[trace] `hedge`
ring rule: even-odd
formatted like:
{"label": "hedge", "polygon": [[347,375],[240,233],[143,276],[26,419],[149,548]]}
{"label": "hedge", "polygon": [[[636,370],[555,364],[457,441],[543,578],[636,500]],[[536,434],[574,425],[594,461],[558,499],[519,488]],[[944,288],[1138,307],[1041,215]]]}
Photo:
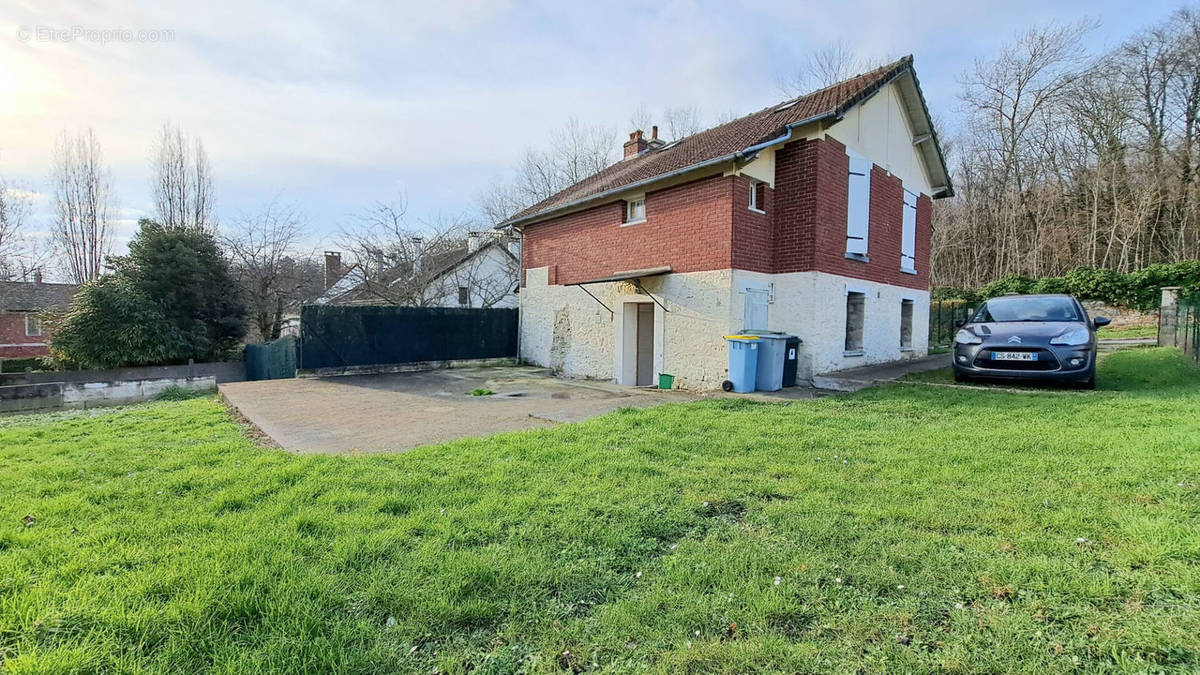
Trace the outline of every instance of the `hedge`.
{"label": "hedge", "polygon": [[1062,276],[1037,279],[1016,275],[1005,276],[978,289],[938,288],[932,292],[933,300],[960,299],[970,302],[979,302],[989,297],[1011,293],[1023,294],[1034,293],[1066,293],[1085,300],[1097,300],[1111,305],[1149,310],[1158,309],[1161,297],[1161,288],[1165,286],[1180,286],[1185,293],[1200,291],[1200,259],[1171,263],[1162,263],[1124,274],[1109,269],[1081,267],[1072,270]]}

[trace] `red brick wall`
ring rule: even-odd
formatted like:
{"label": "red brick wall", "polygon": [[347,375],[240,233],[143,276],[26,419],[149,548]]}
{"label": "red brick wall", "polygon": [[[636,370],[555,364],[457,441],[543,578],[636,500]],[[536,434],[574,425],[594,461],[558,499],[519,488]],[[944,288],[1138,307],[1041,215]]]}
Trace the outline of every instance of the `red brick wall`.
{"label": "red brick wall", "polygon": [[528,269],[550,266],[550,283],[567,284],[608,276],[618,272],[669,265],[676,273],[726,269],[731,267],[731,212],[736,178],[716,176],[646,194],[646,222],[623,227],[624,203],[608,204],[526,227],[523,240],[523,268]]}
{"label": "red brick wall", "polygon": [[607,276],[622,271],[670,265],[676,273],[734,268],[765,273],[787,273],[813,270],[924,290],[928,289],[932,201],[922,194],[917,208],[916,275],[900,272],[903,207],[901,180],[876,165],[872,170],[868,262],[845,258],[848,159],[844,145],[833,139],[795,141],[776,151],[776,189],[764,189],[763,215],[749,210],[749,178],[716,176],[646,194],[646,223],[623,227],[624,203],[607,204],[525,228],[523,244],[523,269],[549,267],[549,284],[567,284]]}
{"label": "red brick wall", "polygon": [[918,274],[912,275],[900,271],[903,206],[901,180],[875,165],[872,171],[867,262],[845,258],[848,161],[844,144],[829,138],[822,140],[799,141],[786,146],[776,154],[775,273],[814,270],[877,282],[928,290],[929,277],[930,201],[925,195],[918,201],[916,263]]}
{"label": "red brick wall", "polygon": [[766,213],[759,213],[749,210],[749,192],[751,180],[743,176],[734,177],[732,208],[733,237],[732,258],[732,268],[767,273],[772,273],[774,266],[774,247],[773,217],[775,213],[774,202],[774,191],[768,187],[763,190],[763,199],[758,208]]}
{"label": "red brick wall", "polygon": [[[40,337],[25,336],[25,313],[0,313],[0,345],[13,345],[33,343],[46,343],[48,339],[48,331],[44,331],[44,335]],[[49,348],[42,346],[24,346],[18,347],[0,346],[0,358],[25,358],[45,356],[49,356]]]}

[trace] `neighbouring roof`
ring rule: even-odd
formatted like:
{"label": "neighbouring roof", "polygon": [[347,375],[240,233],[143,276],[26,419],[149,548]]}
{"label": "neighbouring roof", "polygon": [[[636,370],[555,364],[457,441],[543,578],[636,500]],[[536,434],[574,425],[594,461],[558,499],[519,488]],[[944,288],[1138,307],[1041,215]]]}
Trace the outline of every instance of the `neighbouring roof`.
{"label": "neighbouring roof", "polygon": [[[385,273],[382,281],[364,279],[363,268],[357,263],[349,268],[343,277],[317,300],[315,304],[374,304],[390,296],[388,288],[400,280],[411,277],[411,265],[407,263],[388,269]],[[430,284],[471,259],[494,246],[510,257],[516,258],[500,239],[490,237],[473,252],[466,246],[459,246],[425,256],[421,263],[430,271],[426,277]]]}
{"label": "neighbouring roof", "polygon": [[497,227],[511,226],[591,201],[597,201],[611,194],[681,173],[751,154],[762,146],[785,136],[790,128],[827,119],[838,119],[854,106],[870,97],[887,84],[905,74],[911,74],[911,82],[902,87],[908,113],[914,124],[914,132],[918,137],[928,135],[933,147],[927,151],[925,159],[935,179],[944,179],[945,191],[938,196],[952,196],[948,172],[914,71],[912,55],[871,71],[695,134],[618,162],[515,215]]}
{"label": "neighbouring roof", "polygon": [[21,312],[34,312],[52,309],[64,309],[68,306],[80,287],[74,284],[0,281],[0,311]]}

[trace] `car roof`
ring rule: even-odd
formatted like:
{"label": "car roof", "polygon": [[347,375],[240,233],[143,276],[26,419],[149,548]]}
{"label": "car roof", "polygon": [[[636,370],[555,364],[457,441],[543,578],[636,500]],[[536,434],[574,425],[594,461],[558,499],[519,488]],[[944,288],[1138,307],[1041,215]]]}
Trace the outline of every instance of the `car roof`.
{"label": "car roof", "polygon": [[1077,301],[1074,296],[1067,294],[1006,294],[1008,295],[994,296],[985,300],[987,301],[1006,298],[1063,298],[1075,301]]}

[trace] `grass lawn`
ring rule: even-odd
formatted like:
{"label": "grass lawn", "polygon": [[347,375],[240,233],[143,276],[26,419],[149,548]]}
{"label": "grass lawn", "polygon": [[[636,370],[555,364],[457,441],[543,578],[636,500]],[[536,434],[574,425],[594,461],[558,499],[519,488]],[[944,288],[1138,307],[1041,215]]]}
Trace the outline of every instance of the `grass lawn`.
{"label": "grass lawn", "polygon": [[1151,325],[1149,326],[1130,326],[1118,328],[1108,327],[1100,329],[1097,333],[1098,338],[1157,338],[1158,334],[1158,329],[1157,325]]}
{"label": "grass lawn", "polygon": [[395,456],[296,456],[252,446],[212,398],[0,420],[0,661],[11,672],[211,671],[513,672],[654,670],[662,672],[1200,670],[1200,374],[1172,350],[1142,349],[1116,353],[1102,363],[1099,391],[1004,392],[902,384],[787,406],[721,400],[620,412],[580,424],[428,447]]}

